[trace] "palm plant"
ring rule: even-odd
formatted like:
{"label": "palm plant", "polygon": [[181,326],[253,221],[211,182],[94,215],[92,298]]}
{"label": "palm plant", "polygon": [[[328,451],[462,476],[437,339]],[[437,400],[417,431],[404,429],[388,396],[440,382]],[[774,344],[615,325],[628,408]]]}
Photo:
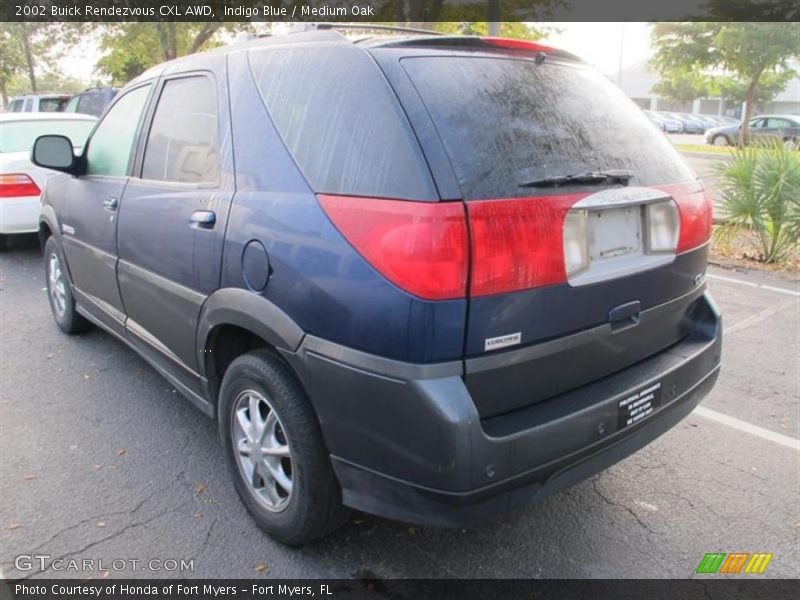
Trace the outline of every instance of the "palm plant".
{"label": "palm plant", "polygon": [[730,158],[718,167],[719,189],[722,211],[727,220],[726,227],[746,227],[755,231],[756,248],[763,262],[770,263],[779,261],[797,244],[800,237],[800,152],[786,148],[781,144],[775,144],[765,148],[748,147],[735,150]]}

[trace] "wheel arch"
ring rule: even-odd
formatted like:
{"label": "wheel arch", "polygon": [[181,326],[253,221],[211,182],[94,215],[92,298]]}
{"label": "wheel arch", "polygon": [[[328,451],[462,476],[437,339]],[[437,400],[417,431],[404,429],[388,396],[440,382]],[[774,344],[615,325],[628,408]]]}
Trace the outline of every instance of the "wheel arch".
{"label": "wheel arch", "polygon": [[204,304],[198,320],[196,343],[197,351],[197,363],[205,377],[212,383],[212,390],[218,388],[222,373],[236,356],[255,348],[263,348],[281,351],[295,352],[302,342],[305,332],[291,317],[269,300],[248,290],[236,288],[224,288],[211,294]]}

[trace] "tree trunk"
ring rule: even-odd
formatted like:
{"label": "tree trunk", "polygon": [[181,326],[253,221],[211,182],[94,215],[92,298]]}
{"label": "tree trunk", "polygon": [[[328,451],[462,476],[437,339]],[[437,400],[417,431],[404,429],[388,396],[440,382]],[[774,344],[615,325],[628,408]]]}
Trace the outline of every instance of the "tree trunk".
{"label": "tree trunk", "polygon": [[218,22],[211,22],[204,25],[203,29],[199,32],[193,41],[187,53],[188,54],[192,54],[200,50],[201,47],[218,31],[222,24]]}
{"label": "tree trunk", "polygon": [[745,100],[745,108],[739,136],[738,145],[741,149],[744,146],[749,135],[749,121],[751,117],[753,108],[753,104],[756,97],[756,92],[761,74],[761,72],[758,72],[751,81],[746,93]]}
{"label": "tree trunk", "polygon": [[2,97],[2,105],[3,107],[7,106],[8,102],[7,87],[7,82],[5,78],[0,78],[0,94]]}
{"label": "tree trunk", "polygon": [[23,24],[22,35],[23,46],[29,78],[31,86],[31,91],[36,94],[37,88],[33,58],[30,42],[28,29]]}

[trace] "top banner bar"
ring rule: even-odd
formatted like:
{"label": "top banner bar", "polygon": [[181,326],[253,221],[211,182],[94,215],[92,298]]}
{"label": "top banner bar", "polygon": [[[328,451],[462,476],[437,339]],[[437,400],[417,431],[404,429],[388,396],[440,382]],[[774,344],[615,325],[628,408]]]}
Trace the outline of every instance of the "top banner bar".
{"label": "top banner bar", "polygon": [[90,22],[151,21],[200,22],[206,21],[253,22],[379,22],[413,24],[418,25],[426,22],[459,21],[773,21],[799,21],[800,3],[795,0],[669,0],[642,1],[622,0],[207,0],[36,0],[2,0],[0,11],[3,21],[51,22],[56,21]]}

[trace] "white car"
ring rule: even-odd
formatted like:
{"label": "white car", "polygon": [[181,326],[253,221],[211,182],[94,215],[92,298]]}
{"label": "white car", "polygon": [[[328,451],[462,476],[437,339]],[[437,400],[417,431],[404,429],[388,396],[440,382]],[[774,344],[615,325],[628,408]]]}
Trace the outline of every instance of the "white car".
{"label": "white car", "polygon": [[34,142],[40,135],[51,134],[63,135],[71,139],[74,148],[81,148],[98,119],[90,115],[57,113],[0,113],[0,250],[5,248],[8,235],[34,232],[38,230],[38,218],[40,206],[40,195],[47,179],[56,172],[32,165],[30,155]]}

